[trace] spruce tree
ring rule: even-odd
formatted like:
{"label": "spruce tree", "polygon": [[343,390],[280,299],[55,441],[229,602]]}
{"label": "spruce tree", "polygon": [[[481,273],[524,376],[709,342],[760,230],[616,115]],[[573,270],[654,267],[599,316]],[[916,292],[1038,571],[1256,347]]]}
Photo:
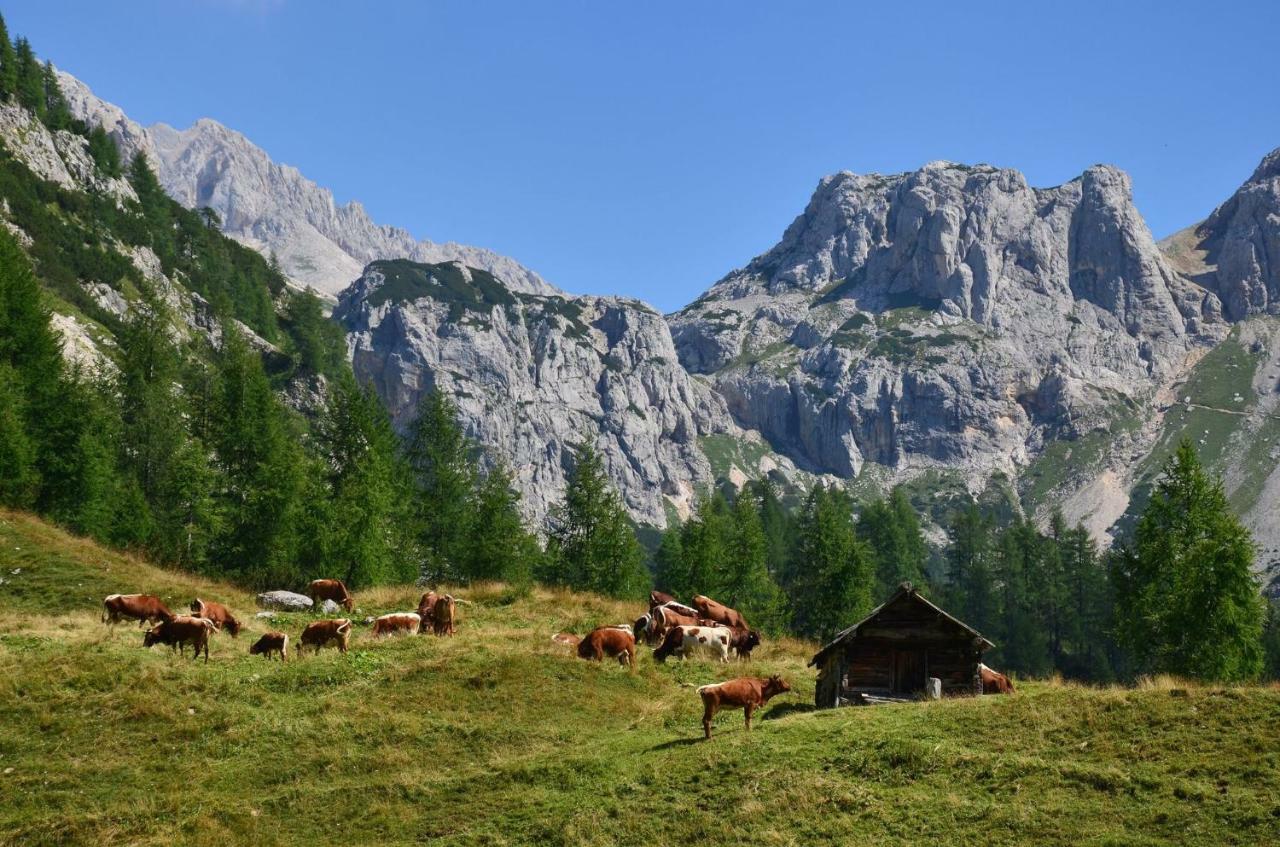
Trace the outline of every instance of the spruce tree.
{"label": "spruce tree", "polygon": [[42,85],[45,105],[44,112],[44,121],[49,128],[56,130],[62,130],[69,129],[72,124],[72,118],[69,106],[60,86],[55,69],[47,60],[42,69]]}
{"label": "spruce tree", "polygon": [[416,536],[426,559],[424,577],[433,582],[460,578],[459,566],[471,531],[471,494],[475,480],[473,461],[474,447],[467,439],[457,419],[457,408],[441,391],[434,390],[423,395],[419,402],[416,415],[408,430],[404,448],[405,456],[415,487],[413,524]]}
{"label": "spruce tree", "polygon": [[923,589],[928,550],[915,510],[901,488],[895,488],[887,498],[873,500],[864,506],[859,516],[857,527],[859,535],[867,541],[873,551],[876,579],[874,597],[879,602],[888,598],[902,582],[908,581]]}
{"label": "spruce tree", "polygon": [[851,500],[845,491],[815,486],[802,509],[797,528],[795,583],[788,589],[793,599],[795,626],[800,633],[811,637],[826,638],[863,617],[873,608],[871,593],[874,576],[871,550],[856,534]]}
{"label": "spruce tree", "polygon": [[971,503],[953,514],[948,529],[949,542],[946,551],[948,571],[948,604],[962,620],[982,633],[993,631],[997,613],[993,601],[992,555],[991,546],[994,523],[989,516],[982,513],[975,504]]}
{"label": "spruce tree", "polygon": [[573,466],[569,474],[564,502],[554,509],[549,521],[549,541],[544,581],[616,597],[639,598],[649,589],[650,579],[642,564],[642,552],[633,527],[617,493],[607,476],[601,458],[589,444],[574,449]]}
{"label": "spruce tree", "polygon": [[119,150],[104,129],[99,125],[95,125],[90,131],[88,137],[88,149],[98,171],[104,176],[113,178],[121,176],[122,172]]}
{"label": "spruce tree", "polygon": [[0,16],[0,99],[7,100],[13,97],[17,93],[18,87],[18,76],[17,57],[4,20]]}
{"label": "spruce tree", "polygon": [[16,43],[16,63],[17,82],[16,93],[19,104],[43,120],[47,103],[45,95],[44,75],[43,68],[36,58],[33,50],[26,38],[20,37]]}
{"label": "spruce tree", "polygon": [[502,464],[497,464],[479,479],[470,498],[473,529],[463,551],[460,569],[463,581],[502,581],[520,590],[531,582],[541,554],[536,538],[526,530],[519,509],[519,495],[513,490],[511,473]]}
{"label": "spruce tree", "polygon": [[1120,553],[1115,571],[1119,633],[1143,670],[1214,680],[1231,681],[1253,679],[1262,669],[1261,633],[1265,609],[1252,568],[1256,549],[1248,531],[1230,509],[1221,481],[1208,477],[1192,444],[1185,439],[1166,463],[1133,536]]}
{"label": "spruce tree", "polygon": [[39,478],[36,469],[36,447],[28,433],[26,423],[27,405],[22,383],[17,373],[8,363],[0,361],[0,504],[13,508],[29,508],[38,493]]}
{"label": "spruce tree", "polygon": [[785,597],[769,571],[767,562],[768,546],[757,500],[744,490],[733,505],[730,525],[731,533],[728,541],[729,557],[723,582],[717,589],[724,602],[740,611],[752,626],[774,634],[781,633],[787,624],[788,618]]}

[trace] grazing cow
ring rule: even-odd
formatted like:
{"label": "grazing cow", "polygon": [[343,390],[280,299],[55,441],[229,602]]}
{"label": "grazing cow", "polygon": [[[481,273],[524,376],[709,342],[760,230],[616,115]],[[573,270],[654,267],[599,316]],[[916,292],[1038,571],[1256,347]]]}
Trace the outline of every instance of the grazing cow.
{"label": "grazing cow", "polygon": [[650,592],[649,608],[652,609],[671,602],[675,602],[676,598],[664,592],[654,590]]}
{"label": "grazing cow", "polygon": [[176,647],[185,655],[185,647],[189,642],[194,648],[193,659],[197,659],[203,649],[206,665],[209,653],[208,646],[209,636],[217,630],[215,624],[209,619],[182,615],[163,620],[144,633],[144,646],[149,648],[158,643]]}
{"label": "grazing cow", "polygon": [[434,591],[429,591],[423,594],[418,605],[417,612],[424,622],[429,622],[433,620],[434,608],[439,595]]}
{"label": "grazing cow", "polygon": [[277,631],[264,633],[259,640],[249,647],[249,655],[263,655],[270,659],[273,653],[278,653],[282,662],[287,661],[288,635]]}
{"label": "grazing cow", "polygon": [[734,636],[733,631],[726,627],[712,625],[708,626],[696,626],[675,626],[668,631],[661,646],[654,650],[653,657],[656,662],[662,663],[673,654],[685,658],[695,652],[705,652],[722,662],[728,662],[730,646]]}
{"label": "grazing cow", "polygon": [[1012,681],[1007,676],[992,669],[984,664],[980,663],[978,669],[981,680],[982,694],[1002,694],[1015,692]]}
{"label": "grazing cow", "polygon": [[420,615],[412,612],[407,613],[392,613],[383,615],[374,620],[372,635],[376,637],[400,634],[408,634],[422,632],[422,619]]}
{"label": "grazing cow", "polygon": [[353,597],[343,582],[335,579],[318,579],[310,582],[308,594],[318,610],[324,600],[331,600],[341,606],[349,612],[353,610]]}
{"label": "grazing cow", "polygon": [[342,653],[347,653],[351,629],[351,621],[346,619],[331,619],[312,622],[306,626],[300,637],[299,655],[304,655],[306,646],[313,646],[317,655],[323,646],[333,641]]}
{"label": "grazing cow", "polygon": [[607,626],[597,628],[581,639],[577,646],[577,655],[583,659],[602,661],[604,656],[616,657],[620,664],[635,669],[635,638],[625,627]]}
{"label": "grazing cow", "polygon": [[699,616],[725,625],[737,630],[750,629],[743,616],[737,611],[703,595],[696,595],[693,600],[693,604]]}
{"label": "grazing cow", "polygon": [[114,625],[124,619],[137,620],[140,626],[144,623],[151,623],[172,620],[175,616],[157,596],[144,594],[111,594],[103,600],[102,622]]}
{"label": "grazing cow", "polygon": [[734,632],[730,645],[732,651],[740,660],[750,660],[752,650],[761,644],[760,634],[754,630],[743,631],[739,630]]}
{"label": "grazing cow", "polygon": [[190,609],[196,617],[201,617],[213,621],[220,631],[227,631],[232,637],[237,637],[243,625],[232,615],[225,605],[216,602],[204,601],[199,598],[195,598],[190,605]]}
{"label": "grazing cow", "polygon": [[706,740],[711,738],[711,723],[716,713],[723,707],[743,707],[747,732],[749,731],[752,713],[757,708],[763,707],[771,697],[791,690],[790,685],[777,674],[767,679],[755,677],[747,677],[732,679],[721,683],[702,686],[696,689],[704,704],[703,726]]}
{"label": "grazing cow", "polygon": [[433,616],[433,633],[438,636],[452,636],[455,631],[456,611],[455,598],[447,594],[438,598],[434,605]]}

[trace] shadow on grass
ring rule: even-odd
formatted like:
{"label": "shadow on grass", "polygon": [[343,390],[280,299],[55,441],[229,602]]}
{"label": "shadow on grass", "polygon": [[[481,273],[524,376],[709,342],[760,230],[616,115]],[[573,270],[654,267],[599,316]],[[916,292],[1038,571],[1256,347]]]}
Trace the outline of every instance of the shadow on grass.
{"label": "shadow on grass", "polygon": [[651,748],[649,752],[654,752],[692,745],[701,743],[705,740],[700,737],[688,737],[684,738],[679,738],[659,744]]}
{"label": "shadow on grass", "polygon": [[815,711],[816,707],[810,703],[782,703],[771,708],[760,716],[760,719],[765,721],[779,719],[792,714],[801,713],[809,713]]}

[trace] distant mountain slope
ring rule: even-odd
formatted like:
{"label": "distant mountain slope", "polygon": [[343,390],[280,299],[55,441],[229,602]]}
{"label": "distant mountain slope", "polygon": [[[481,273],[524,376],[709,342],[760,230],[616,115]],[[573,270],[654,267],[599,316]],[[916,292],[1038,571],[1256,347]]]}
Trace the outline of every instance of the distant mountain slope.
{"label": "distant mountain slope", "polygon": [[90,124],[101,124],[128,157],[141,150],[151,159],[168,194],[190,208],[211,207],[220,215],[224,232],[266,255],[275,255],[285,273],[295,282],[334,296],[359,276],[365,264],[376,259],[406,258],[426,262],[457,261],[498,274],[514,290],[554,295],[560,291],[514,260],[481,247],[416,239],[403,229],[375,224],[357,201],[338,206],[331,192],[306,178],[295,168],[277,163],[244,136],[212,120],[202,119],[183,131],[161,124],[143,128],[117,107],[95,96],[84,83],[64,72],[58,77],[74,115]]}

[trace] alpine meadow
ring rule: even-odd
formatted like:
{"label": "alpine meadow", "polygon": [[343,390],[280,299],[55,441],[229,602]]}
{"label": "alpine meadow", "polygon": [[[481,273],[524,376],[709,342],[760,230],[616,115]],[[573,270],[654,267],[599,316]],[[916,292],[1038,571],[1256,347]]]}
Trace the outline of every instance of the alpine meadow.
{"label": "alpine meadow", "polygon": [[[351,31],[327,30],[334,9],[286,2],[155,8],[152,32],[96,10],[14,5],[0,25],[0,844],[902,845],[928,843],[1146,845],[1280,843],[1280,201],[1280,148],[1170,236],[1158,240],[1134,202],[1136,176],[1104,163],[1044,188],[1013,168],[920,159],[898,174],[825,170],[801,210],[763,253],[675,295],[684,305],[666,314],[607,280],[582,295],[494,250],[389,227],[215,119],[143,125],[54,62],[99,72],[136,113],[236,114],[285,150],[302,137],[320,173],[361,145],[340,186],[382,167],[371,210],[403,197],[534,249],[549,272],[643,237],[655,296],[689,275],[688,243],[715,254],[760,220],[700,188],[707,126],[726,156],[804,164],[896,141],[797,139],[781,116],[765,151],[739,133],[743,91],[793,83],[798,68],[706,63],[733,44],[763,63],[766,28],[826,36],[816,11],[720,6],[708,58],[680,55],[686,33],[651,28],[669,15],[692,31],[708,10],[492,9],[486,21],[463,3],[345,11]],[[167,88],[84,38],[91,25],[140,55],[173,48],[159,33],[199,31],[244,35],[243,65],[214,75],[191,54]],[[370,26],[389,41],[341,81],[297,56],[316,34],[351,46]],[[400,97],[384,124],[316,134],[301,120],[281,131],[280,103],[305,112],[321,97],[329,123]],[[430,191],[384,156],[410,124],[424,150],[454,150]],[[664,47],[644,74],[605,88],[632,48],[604,49],[624,29]],[[259,114],[242,74],[294,66]],[[939,101],[929,144],[963,150],[970,139]],[[432,62],[412,61],[397,48],[416,26],[432,33]],[[872,67],[851,52],[842,71],[861,107]],[[650,203],[671,219],[670,238],[632,223]],[[836,59],[817,49],[795,62],[823,77]],[[868,50],[911,65],[903,46],[888,38]],[[544,168],[580,173],[540,196]],[[1117,118],[1111,149],[1141,128]],[[511,180],[507,157],[518,155],[530,181]],[[469,174],[466,198],[451,195],[453,172]],[[661,159],[670,186],[642,178]]]}

